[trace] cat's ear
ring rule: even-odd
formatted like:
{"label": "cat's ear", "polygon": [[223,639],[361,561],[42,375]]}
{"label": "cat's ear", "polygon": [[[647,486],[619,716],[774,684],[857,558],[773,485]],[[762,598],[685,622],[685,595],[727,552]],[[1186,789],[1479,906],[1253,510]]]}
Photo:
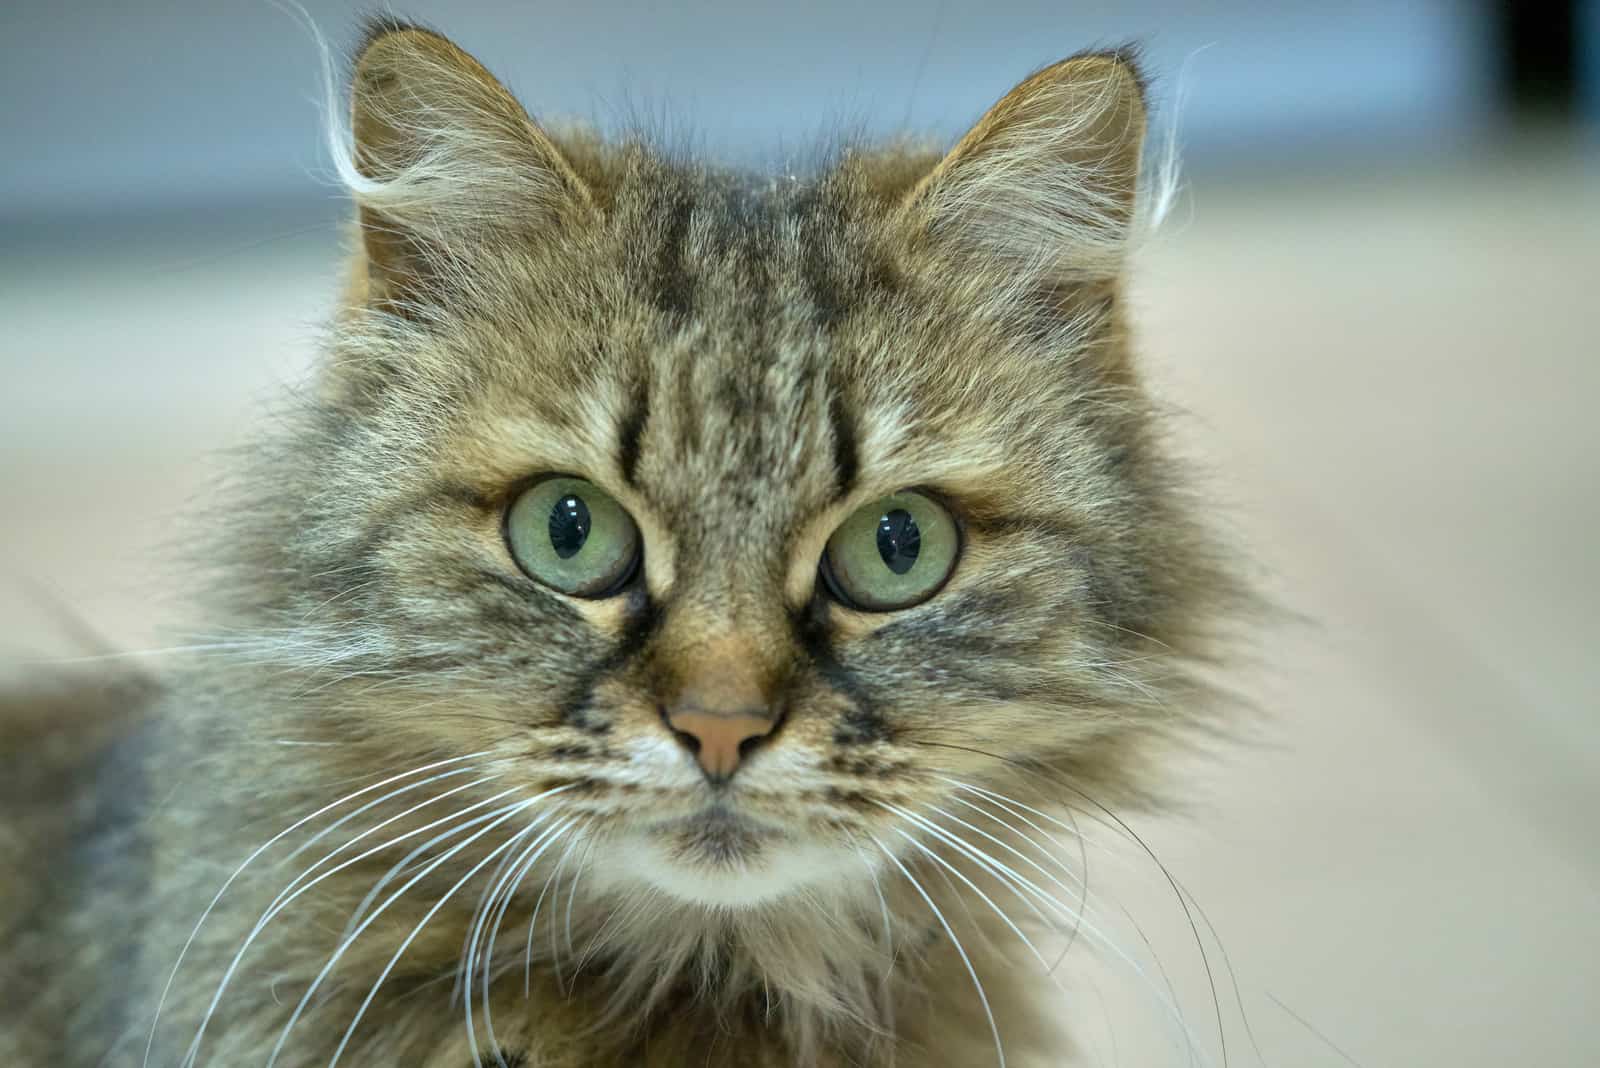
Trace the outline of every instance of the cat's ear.
{"label": "cat's ear", "polygon": [[992,257],[1003,264],[1047,272],[1057,282],[1106,280],[1119,274],[1135,221],[1146,116],[1143,83],[1131,52],[1084,53],[1051,65],[1025,80],[1000,99],[908,195],[900,208],[905,222],[919,232]]}
{"label": "cat's ear", "polygon": [[351,136],[348,154],[337,161],[359,209],[367,265],[366,296],[371,303],[400,308],[426,301],[441,282],[459,275],[474,253],[497,242],[525,238],[595,209],[590,191],[546,133],[537,126],[510,92],[473,58],[442,36],[408,25],[382,21],[372,26],[356,58],[351,82]]}

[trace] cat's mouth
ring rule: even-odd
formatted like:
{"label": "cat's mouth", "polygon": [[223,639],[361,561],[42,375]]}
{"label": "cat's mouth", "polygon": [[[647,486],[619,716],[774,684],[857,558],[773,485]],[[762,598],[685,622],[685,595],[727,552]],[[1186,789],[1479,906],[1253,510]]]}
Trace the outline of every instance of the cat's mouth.
{"label": "cat's mouth", "polygon": [[854,856],[836,848],[737,810],[724,802],[712,802],[689,814],[651,823],[614,840],[614,848],[597,855],[603,881],[642,881],[678,899],[700,905],[737,908],[753,906],[780,898],[797,888],[837,874]]}
{"label": "cat's mouth", "polygon": [[663,829],[671,837],[673,857],[689,864],[716,867],[735,867],[759,860],[761,853],[773,842],[784,837],[780,831],[766,826],[747,816],[733,811],[723,803],[713,803],[701,811],[668,823]]}

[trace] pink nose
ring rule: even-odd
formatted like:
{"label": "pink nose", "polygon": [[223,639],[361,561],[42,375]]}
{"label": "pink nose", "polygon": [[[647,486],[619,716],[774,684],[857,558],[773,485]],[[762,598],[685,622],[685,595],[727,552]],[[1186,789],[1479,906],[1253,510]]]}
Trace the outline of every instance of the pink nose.
{"label": "pink nose", "polygon": [[701,767],[713,781],[725,781],[735,772],[747,750],[746,744],[768,736],[775,724],[775,719],[746,713],[722,715],[691,707],[682,711],[667,713],[666,723],[692,751]]}

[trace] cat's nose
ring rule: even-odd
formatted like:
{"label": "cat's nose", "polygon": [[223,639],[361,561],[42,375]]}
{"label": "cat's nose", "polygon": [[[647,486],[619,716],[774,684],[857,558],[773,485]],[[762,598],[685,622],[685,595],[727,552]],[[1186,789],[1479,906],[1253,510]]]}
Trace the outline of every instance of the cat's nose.
{"label": "cat's nose", "polygon": [[761,647],[747,638],[726,636],[710,638],[701,637],[675,657],[669,687],[659,708],[666,727],[694,757],[710,782],[719,785],[729,780],[753,751],[769,740],[783,717],[777,705],[773,671],[764,664]]}
{"label": "cat's nose", "polygon": [[713,783],[724,783],[734,774],[743,758],[760,745],[762,740],[769,736],[776,724],[776,718],[752,711],[711,712],[692,705],[665,713],[666,723],[678,739],[693,753],[704,772]]}

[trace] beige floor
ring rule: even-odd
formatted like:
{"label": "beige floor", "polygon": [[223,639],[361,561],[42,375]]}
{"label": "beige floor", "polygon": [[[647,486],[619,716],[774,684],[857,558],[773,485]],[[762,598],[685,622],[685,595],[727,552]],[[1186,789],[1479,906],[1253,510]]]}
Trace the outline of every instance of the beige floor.
{"label": "beige floor", "polygon": [[[1213,922],[1243,996],[1237,1001],[1215,939],[1206,936],[1233,1065],[1257,1064],[1246,1021],[1267,1065],[1575,1066],[1600,1064],[1600,686],[1597,525],[1600,515],[1600,352],[1590,326],[1600,294],[1600,167],[1556,152],[1409,173],[1201,183],[1145,262],[1140,294],[1151,365],[1165,395],[1188,412],[1182,433],[1214,468],[1218,506],[1254,545],[1271,589],[1308,622],[1265,634],[1243,684],[1271,714],[1260,743],[1192,771],[1191,816],[1135,824]],[[303,368],[335,276],[332,233],[242,219],[181,235],[104,231],[63,245],[13,244],[0,260],[0,376],[8,414],[0,429],[0,655],[11,662],[60,653],[65,641],[33,587],[44,586],[132,648],[153,642],[175,585],[152,565],[185,504],[201,504],[214,450],[240,441],[275,385]],[[1209,984],[1185,916],[1158,870],[1132,848],[1092,859],[1102,905],[1155,984],[1145,988],[1112,958],[1068,989],[1103,1064],[1186,1064],[1161,1022],[1159,963],[1210,1062],[1222,1063]]]}

